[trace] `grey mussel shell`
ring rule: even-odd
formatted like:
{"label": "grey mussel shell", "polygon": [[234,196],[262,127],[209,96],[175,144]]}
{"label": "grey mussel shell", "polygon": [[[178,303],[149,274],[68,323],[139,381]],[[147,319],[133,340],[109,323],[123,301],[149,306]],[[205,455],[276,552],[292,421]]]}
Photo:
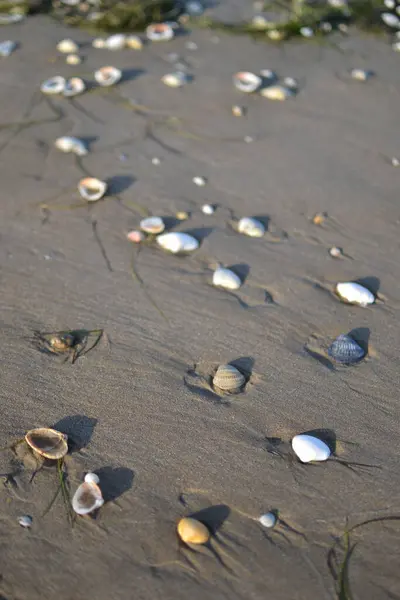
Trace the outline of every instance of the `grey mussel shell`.
{"label": "grey mussel shell", "polygon": [[328,351],[329,356],[336,362],[349,365],[354,364],[362,360],[365,355],[365,351],[360,347],[358,343],[349,336],[345,334],[341,334],[334,341],[329,348]]}
{"label": "grey mussel shell", "polygon": [[232,365],[227,364],[225,365],[220,365],[217,370],[215,374],[213,379],[213,383],[214,387],[226,392],[231,393],[236,393],[242,389],[246,382],[245,376],[237,369]]}

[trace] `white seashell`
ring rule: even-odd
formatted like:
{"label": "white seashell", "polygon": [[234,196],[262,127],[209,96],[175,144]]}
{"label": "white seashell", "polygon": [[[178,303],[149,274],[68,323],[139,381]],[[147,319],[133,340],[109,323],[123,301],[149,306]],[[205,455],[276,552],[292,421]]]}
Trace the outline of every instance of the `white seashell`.
{"label": "white seashell", "polygon": [[75,54],[68,54],[66,58],[66,63],[70,65],[76,65],[81,64],[82,60],[82,59],[79,55]]}
{"label": "white seashell", "polygon": [[270,22],[265,16],[261,15],[256,15],[252,18],[251,23],[252,27],[260,30],[269,28]]}
{"label": "white seashell", "polygon": [[300,33],[303,37],[308,38],[310,38],[314,36],[314,32],[312,28],[304,26],[300,28]]}
{"label": "white seashell", "polygon": [[204,177],[198,176],[194,176],[192,180],[197,186],[201,187],[205,186],[207,181],[206,180]]}
{"label": "white seashell", "polygon": [[124,34],[115,34],[105,39],[105,42],[104,47],[109,50],[120,50],[124,48],[126,43],[126,35]]}
{"label": "white seashell", "polygon": [[293,90],[289,88],[282,85],[277,84],[263,88],[260,92],[262,96],[267,98],[273,100],[283,101],[293,96]]}
{"label": "white seashell", "polygon": [[246,380],[243,374],[237,369],[233,365],[227,364],[225,365],[220,365],[217,370],[213,378],[213,383],[214,387],[227,392],[232,393],[236,393],[242,389],[246,381]]}
{"label": "white seashell", "polygon": [[240,117],[244,115],[245,114],[245,110],[244,107],[237,105],[233,105],[232,108],[232,112],[233,116]]}
{"label": "white seashell", "polygon": [[301,462],[306,463],[315,461],[318,462],[326,461],[331,454],[331,452],[327,444],[318,438],[304,434],[294,436],[291,443],[294,452]]}
{"label": "white seashell", "polygon": [[167,41],[171,40],[174,36],[174,32],[173,28],[170,24],[166,23],[162,23],[158,24],[153,24],[148,26],[146,30],[146,34],[148,39],[152,41]]}
{"label": "white seashell", "polygon": [[2,57],[6,57],[10,56],[17,47],[17,43],[13,41],[9,40],[5,41],[0,43],[0,56]]}
{"label": "white seashell", "polygon": [[260,516],[258,520],[261,524],[262,525],[267,528],[272,528],[276,525],[277,519],[276,515],[272,512],[270,512]]}
{"label": "white seashell", "polygon": [[238,232],[246,235],[252,237],[262,237],[265,233],[265,228],[263,224],[256,219],[249,217],[243,217],[238,221],[237,228]]}
{"label": "white seashell", "polygon": [[57,44],[57,50],[62,53],[68,54],[72,54],[78,52],[79,48],[78,44],[71,39],[64,39]]}
{"label": "white seashell", "polygon": [[162,77],[161,81],[166,85],[170,87],[176,88],[181,87],[186,83],[188,82],[188,78],[186,74],[184,72],[180,71],[175,71],[177,72],[167,74]]}
{"label": "white seashell", "polygon": [[92,47],[96,48],[97,49],[102,49],[106,47],[106,40],[103,38],[95,38],[92,42]]}
{"label": "white seashell", "polygon": [[116,67],[110,66],[105,66],[97,70],[94,74],[95,79],[100,86],[107,87],[113,85],[119,81],[122,77],[122,71]]}
{"label": "white seashell", "polygon": [[161,162],[159,158],[157,157],[153,157],[151,161],[153,165],[160,165]]}
{"label": "white seashell", "polygon": [[270,39],[274,41],[281,41],[285,36],[285,32],[282,30],[274,29],[270,29],[267,31],[267,35],[269,38]]}
{"label": "white seashell", "polygon": [[[393,158],[392,156],[391,161],[392,166],[396,167],[400,166],[400,160],[398,158],[394,157]],[[400,47],[399,45],[399,49],[400,51]]]}
{"label": "white seashell", "polygon": [[360,306],[364,307],[375,302],[375,298],[371,291],[359,284],[354,282],[347,282],[343,283],[338,283],[336,286],[336,292],[342,299],[351,304],[356,304]]}
{"label": "white seashell", "polygon": [[382,12],[381,17],[384,23],[388,26],[394,28],[400,28],[400,18],[395,15],[391,13],[383,13]]}
{"label": "white seashell", "polygon": [[210,215],[214,214],[215,210],[215,206],[214,206],[210,204],[206,204],[202,206],[201,211],[202,209],[203,214]]}
{"label": "white seashell", "polygon": [[222,267],[218,267],[214,272],[212,282],[214,286],[221,287],[225,289],[232,290],[236,290],[240,288],[242,284],[241,280],[234,272],[227,268]]}
{"label": "white seashell", "polygon": [[92,177],[85,177],[80,181],[78,186],[78,190],[80,194],[86,201],[91,202],[96,201],[102,198],[106,192],[107,188],[107,184],[99,179]]}
{"label": "white seashell", "polygon": [[33,521],[32,517],[28,515],[26,515],[19,517],[18,520],[19,525],[25,528],[30,528],[32,525]]}
{"label": "white seashell", "polygon": [[89,514],[102,506],[104,502],[100,488],[96,483],[84,481],[77,489],[72,499],[72,505],[73,509],[77,514],[82,515]]}
{"label": "white seashell", "polygon": [[55,142],[55,147],[63,152],[67,153],[71,152],[79,156],[84,156],[88,154],[88,150],[85,144],[79,139],[75,137],[69,136],[65,136],[58,138]]}
{"label": "white seashell", "polygon": [[325,21],[320,23],[320,28],[324,33],[328,33],[332,31],[332,24],[329,22]]}
{"label": "white seashell", "polygon": [[294,91],[297,91],[299,86],[299,85],[296,79],[292,77],[288,76],[283,79],[283,84],[288,88]]}
{"label": "white seashell", "polygon": [[100,481],[100,479],[97,474],[90,472],[85,475],[84,480],[87,483],[94,483],[98,485]]}
{"label": "white seashell", "polygon": [[73,77],[67,80],[63,91],[63,95],[67,97],[72,97],[81,94],[85,91],[86,87],[85,82],[81,78],[77,77]]}
{"label": "white seashell", "polygon": [[127,35],[125,44],[127,48],[135,50],[141,50],[143,47],[143,43],[140,37],[136,35]]}
{"label": "white seashell", "polygon": [[372,77],[373,73],[370,71],[363,69],[356,68],[351,70],[350,74],[352,78],[358,81],[362,81],[364,82],[368,80]]}
{"label": "white seashell", "polygon": [[164,249],[174,254],[190,252],[196,250],[199,246],[199,242],[195,238],[190,235],[186,233],[178,232],[171,232],[159,235],[156,239],[158,244]]}
{"label": "white seashell", "polygon": [[64,77],[60,76],[55,76],[45,81],[41,84],[40,89],[43,93],[51,95],[56,94],[60,94],[65,90],[66,81]]}
{"label": "white seashell", "polygon": [[339,258],[343,256],[343,253],[341,248],[337,247],[332,247],[329,249],[329,253],[332,257],[337,258]]}
{"label": "white seashell", "polygon": [[250,93],[254,92],[261,86],[262,80],[259,76],[251,72],[237,72],[233,77],[233,81],[234,85],[238,90],[246,93]]}
{"label": "white seashell", "polygon": [[163,232],[165,228],[165,224],[162,218],[158,217],[150,217],[143,219],[140,223],[140,229],[146,233],[154,235],[159,234]]}

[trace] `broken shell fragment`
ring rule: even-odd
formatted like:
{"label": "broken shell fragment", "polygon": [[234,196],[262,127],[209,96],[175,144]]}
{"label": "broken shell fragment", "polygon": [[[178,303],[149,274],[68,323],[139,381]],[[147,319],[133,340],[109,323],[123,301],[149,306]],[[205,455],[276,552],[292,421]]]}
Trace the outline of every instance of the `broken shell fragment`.
{"label": "broken shell fragment", "polygon": [[217,370],[213,378],[213,386],[225,392],[232,393],[237,393],[242,389],[246,382],[246,378],[237,368],[229,364],[224,365],[220,365]]}
{"label": "broken shell fragment", "polygon": [[43,82],[40,87],[40,90],[44,93],[49,95],[60,94],[64,91],[66,83],[65,77],[60,76],[55,76]]}
{"label": "broken shell fragment", "polygon": [[338,283],[336,286],[336,292],[341,299],[350,304],[355,304],[364,307],[375,302],[375,298],[371,291],[359,284],[355,282],[345,282],[343,283]]}
{"label": "broken shell fragment", "polygon": [[188,77],[184,72],[180,71],[175,71],[177,72],[165,74],[161,79],[164,84],[170,87],[176,88],[181,87],[188,82]]}
{"label": "broken shell fragment", "polygon": [[162,23],[158,24],[152,24],[147,27],[146,32],[147,38],[152,41],[167,41],[171,40],[174,36],[174,31],[171,25],[167,23]]}
{"label": "broken shell fragment", "polygon": [[69,54],[76,53],[79,49],[79,48],[78,44],[71,39],[64,39],[57,44],[57,50],[62,53]]}
{"label": "broken shell fragment", "polygon": [[272,100],[283,101],[293,96],[294,94],[293,90],[289,88],[282,85],[276,84],[278,85],[272,85],[264,88],[260,91],[260,95],[267,98]]}
{"label": "broken shell fragment", "polygon": [[240,288],[242,284],[241,279],[231,270],[227,268],[222,267],[218,267],[214,272],[212,281],[213,285],[217,287],[221,287],[228,290],[236,290]]}
{"label": "broken shell fragment", "polygon": [[11,55],[13,51],[17,48],[17,43],[13,41],[9,40],[7,40],[0,43],[0,56],[3,57],[7,57]]}
{"label": "broken shell fragment", "polygon": [[341,248],[337,247],[332,247],[329,249],[329,253],[332,257],[336,258],[340,258],[343,256],[343,252]]}
{"label": "broken shell fragment", "polygon": [[110,66],[105,66],[95,71],[94,76],[98,84],[104,87],[107,87],[116,84],[121,79],[122,75],[122,71],[116,67]]}
{"label": "broken shell fragment", "polygon": [[370,71],[363,69],[355,68],[350,71],[350,76],[351,74],[352,79],[359,81],[365,82],[370,79],[373,75],[372,71]]}
{"label": "broken shell fragment", "polygon": [[84,482],[77,489],[72,499],[72,506],[74,511],[79,515],[86,515],[91,513],[101,507],[104,503],[104,501],[100,487],[97,485],[98,481],[89,479],[89,481],[86,480],[87,475]]}
{"label": "broken shell fragment", "polygon": [[215,210],[215,206],[214,206],[210,204],[204,204],[201,209],[203,213],[203,214],[210,215],[214,214]]}
{"label": "broken shell fragment", "polygon": [[181,519],[178,523],[177,527],[177,531],[178,535],[183,542],[189,544],[204,544],[208,542],[210,537],[210,533],[208,529],[204,524],[194,518],[186,517]]}
{"label": "broken shell fragment", "polygon": [[200,187],[201,187],[205,186],[207,182],[205,178],[200,176],[194,176],[192,180],[194,184]]}
{"label": "broken shell fragment", "polygon": [[63,152],[67,153],[71,152],[79,156],[84,156],[88,154],[88,150],[86,146],[83,141],[75,137],[71,136],[65,136],[58,138],[55,142],[55,147]]}
{"label": "broken shell fragment", "polygon": [[144,233],[138,230],[132,230],[126,234],[127,239],[132,242],[135,243],[141,243],[145,238],[145,237]]}
{"label": "broken shell fragment", "polygon": [[52,351],[56,353],[59,352],[65,352],[74,346],[76,342],[75,338],[72,334],[68,333],[62,334],[56,334],[51,336],[48,341],[50,347]]}
{"label": "broken shell fragment", "polygon": [[110,36],[104,40],[104,47],[109,50],[120,50],[124,48],[126,43],[126,35],[124,34],[115,34],[111,36]]}
{"label": "broken shell fragment", "polygon": [[135,50],[141,50],[143,47],[143,43],[140,37],[136,35],[127,35],[125,44],[127,48]]}
{"label": "broken shell fragment", "polygon": [[331,454],[329,446],[320,439],[310,435],[302,434],[293,437],[291,444],[294,452],[301,462],[305,463],[326,461]]}
{"label": "broken shell fragment", "polygon": [[357,342],[347,334],[341,334],[334,341],[329,348],[328,351],[329,356],[336,362],[347,365],[358,363],[360,361],[365,357],[365,352]]}
{"label": "broken shell fragment", "polygon": [[82,59],[79,55],[75,54],[68,54],[66,58],[66,63],[70,65],[76,65],[81,64],[82,60]]}
{"label": "broken shell fragment", "polygon": [[244,107],[237,105],[233,105],[232,108],[232,112],[233,116],[238,117],[244,116],[245,112],[245,111]]}
{"label": "broken shell fragment", "polygon": [[238,232],[251,237],[262,237],[265,233],[265,228],[263,224],[258,220],[254,218],[248,217],[243,217],[238,221],[237,228]]}
{"label": "broken shell fragment", "polygon": [[246,93],[250,93],[254,92],[261,86],[262,80],[259,76],[251,72],[237,72],[233,77],[233,81],[234,85],[238,90]]}
{"label": "broken shell fragment", "polygon": [[277,519],[276,515],[272,512],[270,512],[260,516],[258,520],[262,526],[268,528],[272,528],[276,525]]}
{"label": "broken shell fragment", "polygon": [[32,525],[33,521],[32,517],[28,515],[26,515],[18,517],[18,522],[20,526],[26,528],[30,528]]}
{"label": "broken shell fragment", "polygon": [[156,239],[158,244],[165,250],[170,252],[174,254],[191,252],[195,250],[199,247],[199,243],[197,239],[190,235],[186,233],[178,232],[170,232],[159,235]]}
{"label": "broken shell fragment", "polygon": [[155,235],[159,234],[163,232],[165,228],[165,223],[161,217],[149,217],[144,219],[140,222],[140,226],[141,230],[148,234]]}
{"label": "broken shell fragment", "polygon": [[64,96],[68,97],[72,97],[80,94],[84,92],[86,88],[85,82],[81,78],[77,77],[73,77],[67,80],[63,91]]}
{"label": "broken shell fragment", "polygon": [[91,202],[96,201],[102,198],[106,192],[107,188],[107,184],[105,182],[93,177],[85,177],[79,182],[78,186],[78,190],[81,196],[87,201]]}
{"label": "broken shell fragment", "polygon": [[38,428],[28,431],[25,435],[25,441],[34,452],[44,458],[52,460],[58,460],[64,457],[68,451],[67,436],[64,434],[54,429],[48,428]]}
{"label": "broken shell fragment", "polygon": [[325,221],[327,218],[327,213],[323,212],[321,213],[317,213],[313,216],[312,220],[313,224],[318,225],[322,225]]}

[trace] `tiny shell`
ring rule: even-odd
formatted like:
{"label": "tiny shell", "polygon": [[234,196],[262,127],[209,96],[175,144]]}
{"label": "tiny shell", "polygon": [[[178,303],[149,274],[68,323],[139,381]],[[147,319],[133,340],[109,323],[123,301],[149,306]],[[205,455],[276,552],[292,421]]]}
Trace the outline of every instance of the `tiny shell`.
{"label": "tiny shell", "polygon": [[282,85],[277,84],[263,88],[260,92],[262,96],[272,100],[283,101],[293,96],[293,90],[289,88]]}
{"label": "tiny shell", "polygon": [[10,56],[17,47],[17,43],[13,41],[9,40],[7,40],[0,43],[0,56],[2,57],[6,57]]}
{"label": "tiny shell", "polygon": [[230,290],[236,290],[240,288],[242,284],[241,280],[232,270],[222,267],[218,267],[214,272],[212,282],[214,286],[221,287]]}
{"label": "tiny shell", "polygon": [[263,69],[260,71],[260,75],[265,79],[270,81],[272,80],[276,80],[277,78],[277,76],[275,72],[270,69]]}
{"label": "tiny shell", "polygon": [[340,258],[343,256],[343,252],[341,248],[337,247],[332,247],[329,249],[329,253],[332,257],[336,258]]}
{"label": "tiny shell", "polygon": [[260,524],[267,528],[272,528],[276,525],[277,519],[276,515],[272,512],[270,512],[260,516],[258,520],[259,520]]}
{"label": "tiny shell", "polygon": [[400,160],[398,158],[394,157],[392,157],[391,162],[392,166],[396,167],[400,166]]}
{"label": "tiny shell", "polygon": [[336,286],[336,292],[342,299],[351,304],[356,304],[365,307],[370,304],[374,304],[375,298],[371,291],[359,284],[354,282],[346,282],[344,283],[338,283]]}
{"label": "tiny shell", "polygon": [[79,48],[78,44],[71,39],[64,39],[57,44],[57,50],[62,53],[68,54],[75,53],[79,50]]}
{"label": "tiny shell", "polygon": [[66,58],[66,63],[70,65],[76,65],[81,64],[82,60],[82,59],[79,55],[75,54],[68,54]]}
{"label": "tiny shell", "polygon": [[237,369],[233,365],[227,364],[225,365],[220,365],[217,370],[213,378],[213,383],[214,387],[227,392],[231,393],[235,393],[241,390],[244,385],[246,380],[243,374]]}
{"label": "tiny shell", "polygon": [[106,87],[113,85],[121,79],[122,75],[122,71],[116,67],[110,66],[105,66],[95,71],[94,76],[96,80],[99,85]]}
{"label": "tiny shell", "polygon": [[256,15],[252,18],[251,23],[252,27],[253,27],[260,30],[267,29],[270,23],[270,22],[265,16],[261,15]]}
{"label": "tiny shell", "polygon": [[210,537],[210,533],[208,529],[204,524],[197,520],[189,517],[186,517],[181,519],[178,523],[177,528],[177,532],[180,538],[184,543],[191,544],[204,544],[208,542]]}
{"label": "tiny shell", "polygon": [[290,76],[286,76],[283,80],[283,84],[288,88],[294,91],[297,91],[299,86],[298,81],[294,78]]}
{"label": "tiny shell", "polygon": [[165,223],[161,217],[150,217],[143,219],[140,223],[140,229],[146,233],[154,235],[159,234],[163,232],[165,228]]}
{"label": "tiny shell", "polygon": [[199,247],[199,243],[197,239],[186,233],[178,232],[170,232],[163,234],[159,235],[156,239],[158,244],[164,249],[174,254],[190,252],[195,250]]}
{"label": "tiny shell", "polygon": [[210,215],[214,214],[215,210],[215,206],[214,206],[210,204],[204,204],[201,209],[203,213],[203,214]]}
{"label": "tiny shell", "polygon": [[146,34],[149,40],[154,41],[166,41],[171,40],[174,36],[174,31],[170,24],[166,23],[161,23],[159,24],[153,24],[148,26],[146,30]]}
{"label": "tiny shell", "polygon": [[304,434],[293,436],[292,442],[291,442],[293,450],[301,462],[306,463],[315,461],[318,462],[326,461],[331,454],[330,449],[326,443],[316,437]]}
{"label": "tiny shell", "polygon": [[178,211],[175,215],[176,218],[181,221],[187,220],[189,217],[189,213],[186,211]]}
{"label": "tiny shell", "polygon": [[64,77],[60,76],[55,76],[45,81],[41,84],[40,89],[43,93],[51,95],[56,94],[60,94],[65,90],[66,81]]}
{"label": "tiny shell", "polygon": [[68,452],[67,436],[59,431],[49,428],[39,428],[28,431],[25,435],[25,442],[31,447],[34,452],[47,459],[56,460],[63,458]]}
{"label": "tiny shell", "polygon": [[322,225],[325,221],[327,218],[327,213],[323,212],[324,213],[317,213],[313,216],[312,220],[313,224],[318,225]]}
{"label": "tiny shell", "polygon": [[143,43],[140,37],[136,35],[128,35],[126,39],[126,47],[130,49],[137,50],[141,50],[143,47]]}
{"label": "tiny shell", "polygon": [[101,507],[104,503],[104,501],[101,490],[97,483],[85,480],[77,489],[72,499],[72,506],[74,511],[79,515],[84,515],[89,514]]}
{"label": "tiny shell", "polygon": [[151,161],[153,165],[159,165],[161,161],[160,160],[158,157],[153,157]]}
{"label": "tiny shell", "polygon": [[32,525],[33,521],[32,517],[28,515],[24,515],[19,517],[18,520],[19,525],[25,528],[30,528]]}
{"label": "tiny shell", "polygon": [[133,230],[127,233],[127,239],[132,242],[135,243],[141,243],[145,238],[145,237],[144,233],[138,230]]}
{"label": "tiny shell", "polygon": [[281,30],[275,29],[271,29],[267,31],[267,35],[269,38],[270,39],[274,41],[282,41],[285,36],[285,32]]}
{"label": "tiny shell", "polygon": [[400,28],[400,19],[395,15],[394,14],[385,12],[381,14],[381,17],[384,23],[388,26],[394,28]]}
{"label": "tiny shell", "polygon": [[239,117],[244,116],[245,112],[245,111],[244,107],[237,105],[233,105],[232,108],[232,112],[233,116]]}
{"label": "tiny shell", "polygon": [[96,48],[97,49],[102,49],[106,47],[106,40],[102,38],[95,38],[92,42],[92,47]]}
{"label": "tiny shell", "polygon": [[352,78],[358,81],[360,81],[365,82],[371,78],[373,74],[372,72],[364,69],[363,69],[356,68],[351,70],[350,74]]}
{"label": "tiny shell", "polygon": [[238,232],[246,235],[252,237],[262,237],[265,233],[265,228],[263,224],[256,219],[249,217],[243,217],[238,221],[237,228]]}
{"label": "tiny shell", "polygon": [[81,78],[77,77],[73,77],[67,80],[63,91],[64,96],[68,97],[72,97],[80,94],[84,92],[86,88],[85,82]]}
{"label": "tiny shell", "polygon": [[85,475],[84,480],[87,483],[94,483],[98,485],[100,481],[100,479],[97,474],[90,472]]}
{"label": "tiny shell", "polygon": [[85,177],[79,182],[78,186],[78,190],[81,196],[86,200],[90,202],[98,200],[102,198],[106,192],[107,188],[107,184],[99,179],[92,177]]}
{"label": "tiny shell", "polygon": [[104,47],[109,50],[120,50],[124,48],[126,43],[126,35],[124,34],[115,34],[106,38]]}
{"label": "tiny shell", "polygon": [[250,93],[254,92],[261,86],[262,80],[259,76],[251,72],[237,72],[233,77],[233,82],[235,87],[239,90],[246,93]]}
{"label": "tiny shell", "polygon": [[336,362],[347,365],[354,364],[362,360],[365,356],[365,352],[354,339],[352,339],[349,335],[341,334],[334,341],[328,349],[328,353]]}
{"label": "tiny shell", "polygon": [[199,176],[195,176],[192,181],[196,185],[200,187],[202,187],[206,185],[206,179],[203,177]]}
{"label": "tiny shell", "polygon": [[62,334],[56,334],[52,335],[49,339],[49,345],[52,351],[56,353],[61,352],[65,352],[74,346],[75,342],[75,338],[72,334],[68,333]]}
{"label": "tiny shell", "polygon": [[58,138],[55,142],[55,147],[63,152],[67,153],[72,152],[79,156],[84,156],[88,154],[88,150],[86,146],[83,141],[75,137],[69,136],[65,136]]}
{"label": "tiny shell", "polygon": [[161,79],[162,82],[169,87],[177,88],[182,86],[188,82],[188,77],[184,72],[180,71],[175,72],[166,74]]}

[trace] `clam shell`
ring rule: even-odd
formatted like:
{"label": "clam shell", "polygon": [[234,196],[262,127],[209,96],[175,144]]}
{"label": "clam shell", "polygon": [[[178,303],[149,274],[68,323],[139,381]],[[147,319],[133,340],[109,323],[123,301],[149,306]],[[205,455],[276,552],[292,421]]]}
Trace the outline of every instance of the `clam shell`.
{"label": "clam shell", "polygon": [[63,352],[74,346],[75,342],[75,337],[69,333],[59,334],[54,335],[49,338],[49,344],[51,348],[54,352]]}
{"label": "clam shell", "polygon": [[204,215],[210,215],[214,214],[215,210],[215,206],[214,206],[210,204],[204,204],[201,209]]}
{"label": "clam shell", "polygon": [[342,364],[354,364],[362,360],[365,356],[365,352],[356,341],[352,339],[349,335],[341,334],[334,341],[328,349],[328,353],[332,358],[335,361]]}
{"label": "clam shell", "polygon": [[85,475],[84,480],[87,483],[94,483],[98,485],[100,481],[100,479],[97,474],[90,472]]}
{"label": "clam shell", "polygon": [[245,110],[244,107],[237,105],[233,105],[231,111],[232,109],[232,112],[233,116],[238,117],[240,117],[244,115],[245,114]]}
{"label": "clam shell", "polygon": [[177,71],[177,72],[167,74],[162,77],[161,81],[166,85],[170,87],[176,88],[181,87],[186,83],[187,83],[188,79],[187,75],[181,71]]}
{"label": "clam shell", "polygon": [[238,221],[237,228],[238,232],[251,237],[262,237],[265,233],[265,228],[263,224],[258,220],[254,218],[248,217],[243,217]]}
{"label": "clam shell", "polygon": [[60,94],[64,91],[66,83],[65,77],[60,76],[55,76],[43,82],[40,87],[40,90],[44,93],[49,95]]}
{"label": "clam shell", "polygon": [[178,523],[177,528],[177,532],[179,536],[182,541],[188,544],[204,544],[208,542],[210,537],[210,533],[208,529],[204,524],[194,518],[186,517],[181,519]]}
{"label": "clam shell", "polygon": [[139,36],[133,35],[128,35],[126,39],[126,47],[132,49],[137,50],[141,50],[143,47],[143,43]]}
{"label": "clam shell", "polygon": [[98,84],[104,87],[110,86],[114,84],[121,80],[122,75],[122,71],[116,67],[110,66],[105,66],[97,70],[94,74],[94,76]]}
{"label": "clam shell", "polygon": [[270,512],[260,516],[258,520],[262,526],[268,528],[272,528],[276,525],[277,519],[276,515],[272,512]]}
{"label": "clam shell", "polygon": [[341,248],[337,247],[333,246],[335,247],[331,247],[329,250],[330,255],[335,258],[339,258],[343,256],[343,252]]}
{"label": "clam shell", "polygon": [[66,57],[66,63],[70,65],[76,65],[81,64],[82,60],[82,58],[77,54],[68,54]]}
{"label": "clam shell", "polygon": [[84,481],[77,489],[72,499],[72,506],[74,511],[79,515],[84,515],[89,514],[99,508],[104,504],[104,501],[101,490],[95,482],[90,482]]}
{"label": "clam shell", "polygon": [[373,74],[372,72],[364,69],[355,68],[350,71],[350,73],[351,77],[356,80],[364,82],[371,78]]}
{"label": "clam shell", "polygon": [[124,34],[114,34],[105,39],[104,43],[104,47],[109,50],[119,50],[124,48],[126,44],[126,35]]}
{"label": "clam shell", "polygon": [[106,47],[106,40],[102,38],[95,38],[92,42],[92,47],[96,48],[97,49],[102,49]]}
{"label": "clam shell", "polygon": [[10,56],[17,46],[16,42],[9,40],[7,40],[0,43],[0,56],[2,57],[6,57]]}
{"label": "clam shell", "polygon": [[78,52],[79,48],[78,44],[71,39],[65,39],[60,41],[57,45],[57,50],[62,53],[68,54],[72,54]]}
{"label": "clam shell", "polygon": [[63,152],[67,153],[71,152],[79,156],[84,156],[88,154],[88,150],[86,146],[83,141],[78,138],[71,136],[65,136],[58,138],[55,142],[55,147]]}
{"label": "clam shell", "polygon": [[201,176],[195,176],[192,181],[193,181],[194,184],[200,187],[204,187],[205,186],[207,182],[205,178]]}
{"label": "clam shell", "polygon": [[243,374],[237,369],[233,365],[228,364],[224,365],[220,365],[217,370],[213,378],[213,383],[214,387],[227,392],[234,393],[240,391],[245,384],[246,380]]}
{"label": "clam shell", "polygon": [[160,235],[156,237],[157,242],[163,249],[168,251],[174,254],[190,252],[195,250],[199,247],[199,243],[197,239],[186,233],[178,232],[168,232]]}
{"label": "clam shell", "polygon": [[359,284],[354,282],[345,282],[343,283],[338,283],[336,286],[336,292],[340,298],[348,303],[352,304],[356,304],[362,307],[365,307],[370,304],[374,304],[375,298],[371,291]]}
{"label": "clam shell", "polygon": [[158,217],[150,217],[143,219],[140,223],[140,229],[146,233],[154,235],[159,234],[163,232],[165,228],[165,224],[162,218]]}
{"label": "clam shell", "polygon": [[272,85],[264,88],[259,92],[262,96],[272,100],[283,101],[294,95],[293,90],[286,87],[282,85],[276,84],[278,85]]}
{"label": "clam shell", "polygon": [[85,200],[90,202],[99,200],[103,197],[106,192],[107,188],[107,184],[99,179],[92,177],[85,177],[80,181],[78,186],[78,190],[80,194]]}
{"label": "clam shell", "polygon": [[18,517],[18,521],[19,525],[25,528],[30,528],[32,525],[33,521],[32,517],[28,515],[26,515]]}
{"label": "clam shell", "polygon": [[133,230],[129,232],[128,232],[126,236],[128,240],[134,243],[141,243],[145,238],[145,234],[141,231],[137,230]]}
{"label": "clam shell", "polygon": [[400,19],[395,15],[391,13],[385,12],[381,14],[381,17],[383,21],[386,25],[390,27],[399,29],[400,27]]}
{"label": "clam shell", "polygon": [[227,268],[222,267],[218,267],[214,272],[212,282],[214,286],[220,287],[224,288],[228,290],[236,290],[240,288],[242,284],[241,279],[231,270]]}
{"label": "clam shell", "polygon": [[313,461],[318,462],[326,461],[331,454],[330,449],[326,443],[316,437],[304,434],[300,434],[293,437],[291,444],[292,444],[292,448],[299,460],[304,463],[313,462]]}
{"label": "clam shell", "polygon": [[250,93],[254,92],[261,86],[262,80],[259,76],[251,72],[237,72],[233,77],[233,81],[234,85],[238,90],[246,93]]}
{"label": "clam shell", "polygon": [[174,31],[171,25],[167,23],[162,23],[158,24],[152,24],[147,27],[146,32],[147,38],[152,41],[166,41],[171,40],[174,36]]}
{"label": "clam shell", "polygon": [[67,437],[66,435],[56,430],[49,428],[39,428],[28,431],[25,435],[25,441],[34,451],[36,453],[45,458],[52,460],[57,460],[62,458],[68,453]]}
{"label": "clam shell", "polygon": [[64,96],[68,97],[72,97],[81,94],[85,91],[86,87],[85,82],[81,78],[77,77],[73,77],[66,81],[65,86],[63,92]]}

